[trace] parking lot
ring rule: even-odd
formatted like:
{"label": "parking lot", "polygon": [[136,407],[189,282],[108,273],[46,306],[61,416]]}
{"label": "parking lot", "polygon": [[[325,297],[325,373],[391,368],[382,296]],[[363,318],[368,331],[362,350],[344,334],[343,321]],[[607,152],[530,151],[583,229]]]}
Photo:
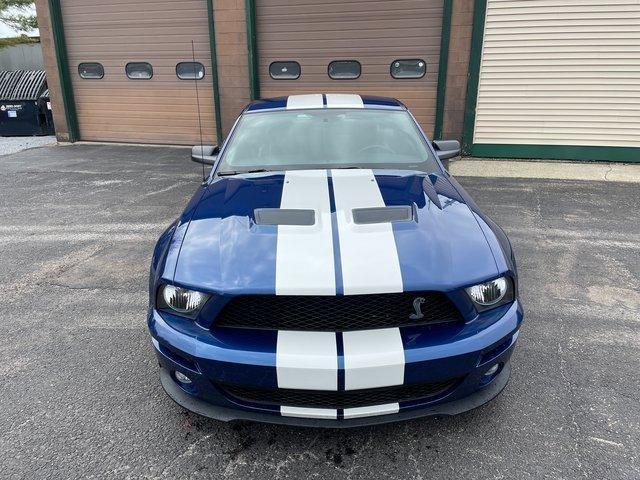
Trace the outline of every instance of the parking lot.
{"label": "parking lot", "polygon": [[640,470],[640,182],[541,178],[458,176],[475,200],[509,233],[519,263],[521,296],[527,314],[513,359],[513,376],[504,393],[491,403],[464,415],[348,430],[316,430],[267,425],[218,423],[184,411],[163,394],[145,322],[149,261],[156,238],[181,211],[201,180],[200,167],[189,161],[186,149],[93,145],[36,148],[0,158],[0,469],[2,478],[413,478],[579,478],[638,479]]}

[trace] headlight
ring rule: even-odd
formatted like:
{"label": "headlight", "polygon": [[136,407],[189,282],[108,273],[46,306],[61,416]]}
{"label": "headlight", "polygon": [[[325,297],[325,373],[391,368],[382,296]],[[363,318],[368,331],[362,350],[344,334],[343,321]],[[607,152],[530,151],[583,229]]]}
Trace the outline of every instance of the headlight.
{"label": "headlight", "polygon": [[158,308],[167,308],[184,315],[190,316],[198,312],[199,310],[209,298],[208,294],[168,284],[162,286],[159,292],[158,299]]}
{"label": "headlight", "polygon": [[466,291],[475,305],[478,311],[484,311],[513,301],[513,287],[511,279],[507,277],[500,277],[500,278],[466,288]]}

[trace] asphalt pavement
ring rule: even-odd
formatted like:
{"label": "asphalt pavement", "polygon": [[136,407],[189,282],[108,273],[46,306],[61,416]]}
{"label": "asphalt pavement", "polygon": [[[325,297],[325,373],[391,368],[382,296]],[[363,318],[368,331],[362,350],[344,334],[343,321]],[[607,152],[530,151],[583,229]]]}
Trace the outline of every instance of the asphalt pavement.
{"label": "asphalt pavement", "polygon": [[479,203],[510,235],[519,262],[521,297],[527,314],[513,359],[513,375],[504,393],[489,404],[457,417],[434,418],[349,430],[308,429],[246,423],[225,424],[187,413],[164,395],[145,322],[149,260],[157,236],[183,209],[201,179],[200,167],[188,160],[188,149],[95,145],[75,145],[32,149],[0,158],[0,477],[37,479],[90,478],[263,478],[444,479],[459,478],[640,479],[640,183],[603,178],[580,180],[511,175],[500,179],[472,169],[457,178]]}

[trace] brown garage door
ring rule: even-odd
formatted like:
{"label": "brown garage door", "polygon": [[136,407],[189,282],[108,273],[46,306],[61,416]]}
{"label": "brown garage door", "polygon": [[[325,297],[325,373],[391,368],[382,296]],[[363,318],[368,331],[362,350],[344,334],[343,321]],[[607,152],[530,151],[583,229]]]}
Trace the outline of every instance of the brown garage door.
{"label": "brown garage door", "polygon": [[[205,65],[205,77],[198,82],[203,130],[207,141],[215,141],[215,125],[211,75],[211,65],[206,2],[202,0],[161,1],[155,0],[113,0],[101,3],[94,0],[66,0],[61,2],[64,26],[81,139],[86,140],[139,142],[173,144],[189,144],[197,142],[199,134],[194,81],[177,79],[176,63],[191,60],[191,40],[194,40],[197,61]],[[148,62],[153,68],[153,77],[147,80],[130,80],[125,73],[125,65],[130,62]],[[104,67],[103,79],[82,79],[77,69],[82,62],[98,62]]]}
{"label": "brown garage door", "polygon": [[[444,0],[370,0],[350,1],[320,0],[256,0],[256,22],[259,64],[260,95],[264,97],[303,93],[345,92],[395,97],[404,102],[411,110],[429,135],[433,133],[435,117],[439,54]],[[394,79],[390,73],[390,65],[396,59],[423,59],[427,65],[426,75],[418,79]],[[358,60],[361,65],[361,77],[351,80],[334,80],[328,77],[328,64],[335,60]],[[300,64],[301,74],[297,80],[274,80],[269,73],[270,63],[279,61],[295,61]]]}

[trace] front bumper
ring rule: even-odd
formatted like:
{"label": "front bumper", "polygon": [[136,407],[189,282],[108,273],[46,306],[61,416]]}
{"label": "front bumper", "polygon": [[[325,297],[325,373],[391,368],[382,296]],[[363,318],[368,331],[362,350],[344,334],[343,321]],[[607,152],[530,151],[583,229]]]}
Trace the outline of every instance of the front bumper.
{"label": "front bumper", "polygon": [[170,371],[162,366],[160,370],[160,378],[162,386],[169,397],[182,407],[202,416],[225,422],[240,420],[305,427],[341,428],[358,427],[403,421],[429,416],[447,416],[456,415],[476,408],[488,402],[501,393],[507,384],[511,373],[511,364],[508,360],[499,374],[488,386],[464,398],[419,409],[410,409],[391,415],[382,415],[344,420],[329,420],[306,418],[287,417],[243,410],[215,405],[188,394],[178,386],[172,377]]}
{"label": "front bumper", "polygon": [[[219,332],[204,329],[187,320],[153,311],[149,317],[149,325],[160,366],[161,382],[168,395],[181,406],[198,414],[224,421],[245,420],[307,426],[348,427],[391,422],[432,415],[454,415],[480,406],[500,393],[508,381],[510,373],[510,357],[518,337],[518,330],[524,314],[518,301],[511,305],[501,308],[467,324],[460,330],[446,335],[416,327],[401,328],[405,360],[404,384],[414,384],[456,377],[460,379],[450,390],[437,397],[401,402],[396,410],[361,418],[344,419],[339,415],[334,419],[289,417],[276,406],[247,402],[232,398],[218,387],[218,383],[277,388],[275,357],[275,339],[277,332],[227,330]],[[193,380],[189,386],[176,381],[175,372],[181,372]],[[490,377],[485,373],[498,364],[498,371]],[[339,369],[345,364],[343,358],[338,360]]]}

